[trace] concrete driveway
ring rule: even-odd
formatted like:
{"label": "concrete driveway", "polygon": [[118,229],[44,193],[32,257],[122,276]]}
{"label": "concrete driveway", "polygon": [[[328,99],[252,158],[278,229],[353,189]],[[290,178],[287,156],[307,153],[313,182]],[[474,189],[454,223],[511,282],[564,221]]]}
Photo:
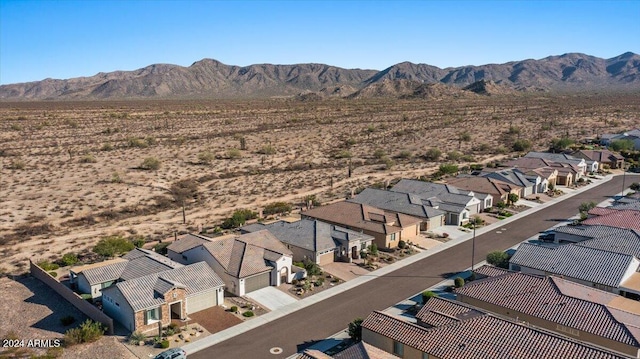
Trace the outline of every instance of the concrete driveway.
{"label": "concrete driveway", "polygon": [[269,286],[249,293],[244,296],[246,296],[257,302],[264,307],[272,311],[278,309],[287,305],[293,303],[297,302],[297,299],[290,295],[282,291],[275,287]]}

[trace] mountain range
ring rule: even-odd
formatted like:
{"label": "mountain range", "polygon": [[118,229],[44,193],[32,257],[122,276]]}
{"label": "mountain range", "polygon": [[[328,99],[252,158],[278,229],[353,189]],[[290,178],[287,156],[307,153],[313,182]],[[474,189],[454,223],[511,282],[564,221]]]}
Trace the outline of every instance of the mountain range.
{"label": "mountain range", "polygon": [[117,71],[63,80],[53,79],[0,86],[0,100],[52,100],[150,98],[252,98],[282,96],[292,96],[305,100],[333,97],[363,98],[370,97],[426,98],[437,96],[463,96],[470,91],[484,95],[514,93],[518,91],[592,92],[601,91],[640,91],[640,56],[630,52],[608,59],[604,59],[579,53],[572,53],[535,60],[531,59],[500,64],[490,64],[479,66],[466,66],[442,69],[431,65],[403,62],[381,70],[346,69],[328,65],[311,63],[290,65],[259,64],[242,67],[224,64],[212,59],[204,59],[186,67],[167,64],[156,64],[132,71]]}

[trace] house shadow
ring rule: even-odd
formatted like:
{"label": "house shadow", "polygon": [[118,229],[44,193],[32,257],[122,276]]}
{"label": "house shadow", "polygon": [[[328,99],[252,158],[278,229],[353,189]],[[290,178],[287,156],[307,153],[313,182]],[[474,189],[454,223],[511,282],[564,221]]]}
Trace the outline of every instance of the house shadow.
{"label": "house shadow", "polygon": [[[42,313],[42,317],[37,322],[30,324],[30,327],[63,334],[69,329],[76,326],[85,321],[88,317],[81,312],[53,290],[35,277],[27,276],[15,278],[15,281],[27,288],[33,294],[23,302],[30,303],[30,312]],[[75,320],[70,325],[62,325],[62,318],[66,317],[73,317]]]}
{"label": "house shadow", "polygon": [[325,352],[343,343],[345,339],[331,338],[326,339],[306,341],[302,343],[297,345],[297,352],[299,353],[307,349],[313,349],[318,350],[322,352]]}

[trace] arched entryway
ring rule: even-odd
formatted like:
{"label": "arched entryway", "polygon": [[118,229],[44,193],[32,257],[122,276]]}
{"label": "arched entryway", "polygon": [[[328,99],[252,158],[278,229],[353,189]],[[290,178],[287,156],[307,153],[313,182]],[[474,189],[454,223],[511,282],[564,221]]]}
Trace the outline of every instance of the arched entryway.
{"label": "arched entryway", "polygon": [[283,267],[280,271],[280,284],[283,284],[288,282],[288,269],[287,267]]}

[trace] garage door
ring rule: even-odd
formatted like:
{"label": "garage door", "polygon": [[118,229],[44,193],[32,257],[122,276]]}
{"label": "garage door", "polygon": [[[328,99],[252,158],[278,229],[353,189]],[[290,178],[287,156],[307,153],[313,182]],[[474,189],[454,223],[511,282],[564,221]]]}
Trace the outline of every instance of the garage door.
{"label": "garage door", "polygon": [[193,296],[187,298],[187,314],[195,313],[196,312],[210,308],[216,305],[216,292],[215,290]]}
{"label": "garage door", "polygon": [[335,254],[333,251],[331,252],[320,255],[319,261],[319,265],[322,266],[334,262],[334,258]]}
{"label": "garage door", "polygon": [[270,272],[265,272],[265,273],[252,277],[245,279],[245,293],[247,293],[259,289],[270,286]]}

